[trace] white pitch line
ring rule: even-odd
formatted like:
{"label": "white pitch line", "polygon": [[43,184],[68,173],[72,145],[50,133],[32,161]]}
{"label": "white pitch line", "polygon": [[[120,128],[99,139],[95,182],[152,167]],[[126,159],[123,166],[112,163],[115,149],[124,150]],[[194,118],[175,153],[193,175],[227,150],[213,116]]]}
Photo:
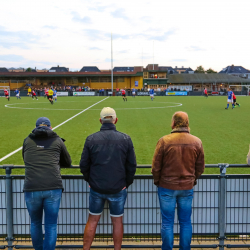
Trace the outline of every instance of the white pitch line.
{"label": "white pitch line", "polygon": [[[167,104],[165,103],[176,104],[173,106],[169,106],[155,107],[151,107],[135,108],[117,108],[114,110],[130,110],[151,109],[157,109],[168,108],[172,108],[180,106],[182,106],[182,103],[166,102],[155,102],[156,104],[161,103]],[[29,103],[16,103],[12,104],[6,104],[5,106],[6,108],[21,109],[33,110],[37,109],[38,110],[42,110],[59,111],[76,110],[83,110],[81,109],[58,109],[40,108],[28,108],[16,107],[12,107],[9,105],[22,104],[31,104]],[[97,110],[102,110],[100,109],[91,109],[92,111]]]}
{"label": "white pitch line", "polygon": [[[54,130],[66,123],[76,117],[89,109],[94,106],[107,99],[108,98],[110,97],[106,97],[106,98],[94,104],[83,110],[77,114],[68,119],[62,123],[53,128],[52,130]],[[19,148],[12,152],[0,159],[0,163],[1,162],[6,159],[13,155],[14,154],[20,151],[21,149],[22,151],[22,147]]]}

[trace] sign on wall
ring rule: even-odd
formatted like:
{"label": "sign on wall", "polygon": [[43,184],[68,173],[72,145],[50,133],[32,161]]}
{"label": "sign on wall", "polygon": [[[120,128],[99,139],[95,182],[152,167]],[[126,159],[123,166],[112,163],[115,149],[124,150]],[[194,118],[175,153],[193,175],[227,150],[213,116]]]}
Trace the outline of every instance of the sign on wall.
{"label": "sign on wall", "polygon": [[138,87],[138,81],[135,81],[135,87]]}

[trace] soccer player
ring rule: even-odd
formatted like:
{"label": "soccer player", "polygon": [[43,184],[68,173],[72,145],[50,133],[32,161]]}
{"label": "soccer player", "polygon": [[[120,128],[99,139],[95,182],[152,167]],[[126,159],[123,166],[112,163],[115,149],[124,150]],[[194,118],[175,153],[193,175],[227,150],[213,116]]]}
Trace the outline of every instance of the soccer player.
{"label": "soccer player", "polygon": [[123,88],[122,91],[121,89],[122,95],[124,102],[127,101],[126,92]]}
{"label": "soccer player", "polygon": [[204,88],[204,95],[207,99],[208,95],[207,90],[208,89]]}
{"label": "soccer player", "polygon": [[4,89],[4,94],[6,98],[7,100],[8,98],[8,102],[10,100],[9,93],[7,89]]}
{"label": "soccer player", "polygon": [[133,88],[132,91],[132,97],[136,98],[135,97],[135,88]]}
{"label": "soccer player", "polygon": [[149,90],[150,98],[151,96],[151,101],[153,101],[154,97],[154,89],[153,88]]}
{"label": "soccer player", "polygon": [[236,102],[236,97],[234,93],[233,94],[233,103],[235,108],[236,106],[236,105],[240,107],[240,104]]}
{"label": "soccer player", "polygon": [[20,91],[17,89],[13,92],[15,92],[17,99],[21,99],[20,95]]}
{"label": "soccer player", "polygon": [[45,86],[44,91],[44,98],[46,98],[47,97],[48,99],[48,90]]}
{"label": "soccer player", "polygon": [[54,99],[56,103],[57,100],[57,90],[55,88],[53,91],[53,101]]}
{"label": "soccer player", "polygon": [[38,99],[34,90],[32,90],[31,95],[32,93],[32,97],[33,101],[35,97],[37,101]]}
{"label": "soccer player", "polygon": [[224,109],[228,109],[229,108],[229,104],[232,103],[232,110],[234,108],[233,99],[233,92],[230,87],[229,89],[228,87],[228,92],[227,107]]}
{"label": "soccer player", "polygon": [[53,92],[54,94],[52,87],[48,90],[48,98],[51,104],[53,104]]}
{"label": "soccer player", "polygon": [[28,89],[28,94],[26,95],[31,96],[31,93],[32,91],[30,86]]}

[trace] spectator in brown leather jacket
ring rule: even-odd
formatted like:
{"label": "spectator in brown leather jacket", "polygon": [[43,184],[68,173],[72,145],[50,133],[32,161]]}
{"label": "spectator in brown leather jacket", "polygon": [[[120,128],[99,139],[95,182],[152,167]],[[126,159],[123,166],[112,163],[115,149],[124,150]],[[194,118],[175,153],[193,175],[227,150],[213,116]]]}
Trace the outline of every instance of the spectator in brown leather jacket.
{"label": "spectator in brown leather jacket", "polygon": [[161,232],[162,236],[162,249],[172,249],[174,236],[173,233],[173,228],[175,212],[175,207],[177,202],[177,210],[180,227],[180,249],[185,250],[190,248],[192,233],[191,216],[192,210],[193,188],[197,180],[204,171],[204,153],[202,143],[200,139],[190,134],[188,114],[184,112],[176,112],[173,116],[171,126],[173,130],[170,134],[163,137],[158,141],[153,158],[152,168],[152,172],[154,180],[154,184],[158,186],[158,193],[162,218],[162,228]]}

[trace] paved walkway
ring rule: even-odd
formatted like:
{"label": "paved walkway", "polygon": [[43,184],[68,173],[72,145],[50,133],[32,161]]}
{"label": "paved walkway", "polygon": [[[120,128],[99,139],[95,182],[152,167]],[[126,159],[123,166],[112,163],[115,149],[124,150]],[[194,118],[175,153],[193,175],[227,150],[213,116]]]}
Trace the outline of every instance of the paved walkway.
{"label": "paved walkway", "polygon": [[[122,245],[136,245],[141,246],[145,245],[145,248],[141,248],[140,246],[140,249],[151,250],[159,250],[162,249],[158,247],[162,243],[159,241],[155,241],[139,242],[141,241],[133,242],[129,241],[129,242],[124,241]],[[113,248],[106,248],[105,249],[105,245],[113,245],[113,242],[108,242],[110,243],[104,242],[94,242],[93,246],[97,247],[92,249],[99,250],[109,250]],[[192,245],[218,245],[218,241],[192,241]],[[238,245],[243,245],[250,244],[250,240],[248,241],[240,240],[242,241],[225,241],[225,244]],[[81,241],[76,242],[72,242],[66,241],[67,242],[60,241],[58,243],[57,241],[57,246],[64,245],[75,245],[82,246],[83,242]],[[13,242],[13,245],[32,245],[32,243],[30,242]],[[56,248],[59,250],[66,250],[64,249],[72,250],[79,249],[77,248],[68,248],[62,247],[64,248]],[[231,250],[235,249],[236,250],[244,250],[248,249],[250,250],[250,248],[230,248],[230,249]],[[157,246],[156,248],[146,248],[149,245],[153,245]],[[204,249],[205,250],[209,248],[204,248],[200,247],[202,248],[191,248],[196,250],[200,249]],[[139,248],[128,248],[131,250],[135,250],[139,249]],[[177,245],[179,241],[175,241],[174,244]],[[104,248],[98,248],[101,244]],[[219,249],[218,246],[217,248],[213,248],[215,249]],[[127,248],[121,248],[124,249],[129,249]],[[229,249],[229,248],[225,248],[225,249]],[[82,247],[78,248],[81,249],[81,248]]]}

